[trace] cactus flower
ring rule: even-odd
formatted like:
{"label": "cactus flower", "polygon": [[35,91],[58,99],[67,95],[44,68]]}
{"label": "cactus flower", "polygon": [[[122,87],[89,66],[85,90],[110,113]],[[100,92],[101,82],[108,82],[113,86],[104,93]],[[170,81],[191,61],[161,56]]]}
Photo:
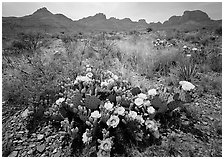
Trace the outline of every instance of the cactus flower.
{"label": "cactus flower", "polygon": [[182,87],[182,89],[186,91],[190,91],[190,90],[195,88],[195,86],[191,83],[187,81],[180,81],[179,83]]}
{"label": "cactus flower", "polygon": [[155,122],[151,120],[146,120],[145,122],[146,128],[152,130],[153,131],[157,131],[158,129],[158,128]]}
{"label": "cactus flower", "polygon": [[148,91],[148,95],[151,96],[155,96],[157,93],[156,89],[151,89]]}
{"label": "cactus flower", "polygon": [[101,113],[100,115],[99,111],[95,110],[97,111],[92,112],[91,115],[92,118],[96,118],[96,119],[101,117]]}
{"label": "cactus flower", "polygon": [[91,72],[92,69],[89,67],[86,69],[86,72]]}
{"label": "cactus flower", "polygon": [[117,115],[122,115],[123,117],[125,110],[125,108],[123,107],[119,107],[115,109],[115,113],[119,114]]}
{"label": "cactus flower", "polygon": [[92,78],[93,76],[94,75],[90,72],[89,72],[85,75],[89,78]]}
{"label": "cactus flower", "polygon": [[151,106],[147,108],[147,112],[150,114],[154,114],[155,113],[155,109]]}
{"label": "cactus flower", "polygon": [[110,151],[112,147],[112,142],[110,138],[108,138],[106,139],[101,141],[99,147],[99,149],[106,151]]}
{"label": "cactus flower", "polygon": [[130,118],[135,119],[137,116],[137,112],[133,111],[130,111],[128,115]]}
{"label": "cactus flower", "polygon": [[82,139],[83,143],[86,144],[90,143],[92,139],[92,137],[89,137],[87,133],[87,130],[84,134],[83,132]]}
{"label": "cactus flower", "polygon": [[108,102],[105,103],[104,106],[107,110],[111,111],[113,108],[113,104],[108,101]]}
{"label": "cactus flower", "polygon": [[110,126],[114,128],[118,126],[116,125],[118,125],[120,120],[118,116],[114,115],[112,115],[107,122],[106,122],[108,126]]}
{"label": "cactus flower", "polygon": [[60,105],[64,100],[65,102],[65,98],[59,98],[56,102],[57,105]]}
{"label": "cactus flower", "polygon": [[147,95],[143,93],[139,93],[141,94],[138,94],[138,97],[143,99],[143,100],[147,99]]}
{"label": "cactus flower", "polygon": [[137,106],[140,106],[144,103],[142,98],[136,98],[134,102]]}

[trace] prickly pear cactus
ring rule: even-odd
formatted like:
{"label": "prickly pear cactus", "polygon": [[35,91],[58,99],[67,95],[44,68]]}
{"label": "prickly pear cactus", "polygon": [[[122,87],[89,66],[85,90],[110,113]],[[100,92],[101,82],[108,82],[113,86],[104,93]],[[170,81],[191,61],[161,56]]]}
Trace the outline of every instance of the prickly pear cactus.
{"label": "prickly pear cactus", "polygon": [[80,104],[81,106],[82,95],[78,93],[74,95],[73,95],[71,99],[72,103],[76,109]]}
{"label": "prickly pear cactus", "polygon": [[98,108],[101,102],[96,96],[86,96],[85,101],[85,106],[89,109],[94,110]]}
{"label": "prickly pear cactus", "polygon": [[140,94],[141,92],[141,91],[139,87],[136,87],[132,89],[131,90],[132,95],[135,95],[133,96]]}
{"label": "prickly pear cactus", "polygon": [[158,113],[163,113],[167,111],[167,104],[162,101],[158,95],[154,96],[151,102],[152,106],[157,109],[158,109]]}
{"label": "prickly pear cactus", "polygon": [[170,101],[172,102],[168,103],[167,107],[168,105],[169,110],[171,110],[171,111],[177,108],[182,106],[183,104],[183,102],[179,100],[173,100],[175,101]]}

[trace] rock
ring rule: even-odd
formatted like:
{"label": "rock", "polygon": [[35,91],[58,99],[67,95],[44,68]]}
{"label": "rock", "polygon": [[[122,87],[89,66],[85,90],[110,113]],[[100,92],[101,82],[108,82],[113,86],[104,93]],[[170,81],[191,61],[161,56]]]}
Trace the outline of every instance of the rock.
{"label": "rock", "polygon": [[202,122],[203,125],[208,125],[208,123],[203,121]]}
{"label": "rock", "polygon": [[15,150],[19,150],[23,149],[23,146],[19,146],[15,148]]}
{"label": "rock", "polygon": [[30,155],[33,154],[34,150],[30,149],[32,150],[30,150],[26,153]]}
{"label": "rock", "polygon": [[42,134],[38,134],[37,137],[38,142],[39,141],[43,139],[44,137],[44,135]]}
{"label": "rock", "polygon": [[25,141],[20,140],[18,141],[16,142],[18,143],[23,143]]}
{"label": "rock", "polygon": [[37,145],[33,144],[31,144],[30,143],[29,148],[35,147]]}
{"label": "rock", "polygon": [[27,152],[25,151],[19,156],[24,157],[28,156],[27,155]]}
{"label": "rock", "polygon": [[52,151],[53,154],[57,152],[57,147],[56,149],[54,149],[53,153]]}
{"label": "rock", "polygon": [[46,145],[44,144],[37,146],[37,152],[38,150],[41,154],[45,149]]}
{"label": "rock", "polygon": [[18,151],[14,151],[11,153],[10,154],[8,157],[17,157],[18,153]]}
{"label": "rock", "polygon": [[24,131],[19,131],[18,134],[24,134]]}
{"label": "rock", "polygon": [[29,110],[27,108],[21,115],[21,117],[26,118],[28,116]]}
{"label": "rock", "polygon": [[48,137],[45,139],[48,144],[51,140],[51,137],[52,136]]}
{"label": "rock", "polygon": [[59,150],[55,155],[54,153],[54,157],[60,157],[61,153]]}
{"label": "rock", "polygon": [[16,137],[16,139],[18,139],[22,138],[23,135],[21,134],[17,134]]}

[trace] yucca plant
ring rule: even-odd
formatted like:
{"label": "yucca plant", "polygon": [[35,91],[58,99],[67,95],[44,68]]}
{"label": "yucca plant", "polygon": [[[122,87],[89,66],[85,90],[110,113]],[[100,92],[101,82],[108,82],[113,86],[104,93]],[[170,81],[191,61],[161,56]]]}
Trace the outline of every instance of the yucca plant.
{"label": "yucca plant", "polygon": [[178,62],[179,77],[181,81],[182,80],[191,81],[194,76],[195,78],[195,76],[197,72],[196,65],[191,58],[192,57],[184,57],[186,58],[181,58]]}
{"label": "yucca plant", "polygon": [[179,82],[181,80],[189,81],[190,83],[195,76],[197,72],[197,66],[190,57],[182,55],[178,58],[177,63],[177,67],[173,68],[170,68],[170,76],[172,75],[173,78],[178,78]]}

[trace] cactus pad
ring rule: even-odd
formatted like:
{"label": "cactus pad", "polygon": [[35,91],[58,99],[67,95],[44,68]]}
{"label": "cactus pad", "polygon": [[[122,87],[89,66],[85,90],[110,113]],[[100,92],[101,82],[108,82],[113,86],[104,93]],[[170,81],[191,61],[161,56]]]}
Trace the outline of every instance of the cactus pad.
{"label": "cactus pad", "polygon": [[116,95],[114,94],[109,95],[107,98],[107,99],[110,99],[108,100],[116,105]]}
{"label": "cactus pad", "polygon": [[162,113],[166,112],[167,108],[167,104],[162,101],[157,94],[156,97],[155,95],[151,101],[152,106],[159,111],[158,112],[158,113]]}
{"label": "cactus pad", "polygon": [[89,109],[93,110],[98,108],[101,102],[96,96],[86,96],[85,101],[85,106]]}
{"label": "cactus pad", "polygon": [[131,103],[132,102],[127,99],[123,98],[122,100],[121,98],[121,104],[120,105],[126,108],[130,108],[129,107]]}
{"label": "cactus pad", "polygon": [[137,95],[141,93],[141,91],[139,87],[136,87],[132,89],[131,90],[132,95],[136,96]]}
{"label": "cactus pad", "polygon": [[77,108],[80,104],[81,106],[82,95],[78,93],[74,95],[73,95],[71,99],[72,102],[75,108]]}
{"label": "cactus pad", "polygon": [[171,110],[171,111],[177,108],[178,107],[182,107],[183,103],[183,102],[179,100],[174,100],[176,101],[172,101],[169,103],[168,103],[167,107],[168,105],[169,110]]}

